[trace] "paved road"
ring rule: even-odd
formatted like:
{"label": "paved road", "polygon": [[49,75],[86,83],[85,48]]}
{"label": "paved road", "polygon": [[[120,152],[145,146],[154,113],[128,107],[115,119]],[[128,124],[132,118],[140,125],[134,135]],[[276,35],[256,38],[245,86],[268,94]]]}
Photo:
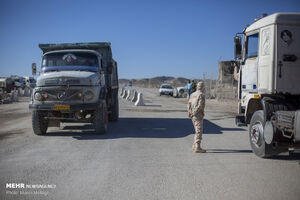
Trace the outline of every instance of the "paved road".
{"label": "paved road", "polygon": [[[99,135],[89,132],[90,127],[76,124],[64,125],[59,129],[51,128],[50,133],[45,136],[36,136],[32,134],[30,113],[27,108],[27,102],[5,105],[0,105],[0,199],[103,199],[107,200],[120,199],[124,200],[145,199],[192,199],[220,199],[224,200],[241,199],[295,199],[300,200],[300,173],[299,156],[289,157],[285,155],[279,156],[273,159],[259,159],[251,152],[246,129],[236,128],[234,124],[232,104],[228,103],[220,104],[214,101],[208,101],[204,126],[203,147],[209,151],[205,154],[196,154],[192,152],[191,147],[193,139],[193,129],[191,121],[187,117],[185,99],[176,99],[165,96],[159,97],[154,89],[138,89],[144,92],[146,106],[137,108],[130,102],[120,99],[120,121],[110,124],[109,133],[103,135]],[[47,185],[48,188],[38,189],[5,189],[7,183],[23,183],[33,187],[37,185]]]}

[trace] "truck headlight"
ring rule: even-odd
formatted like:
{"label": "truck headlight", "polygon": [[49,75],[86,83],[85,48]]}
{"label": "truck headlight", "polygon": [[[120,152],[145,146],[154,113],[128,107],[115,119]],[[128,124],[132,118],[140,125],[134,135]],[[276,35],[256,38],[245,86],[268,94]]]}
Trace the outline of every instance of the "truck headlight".
{"label": "truck headlight", "polygon": [[84,99],[88,101],[92,100],[94,97],[94,93],[91,91],[89,90],[85,92],[84,95]]}
{"label": "truck headlight", "polygon": [[42,96],[40,92],[36,92],[34,95],[34,99],[38,101],[41,101],[42,100]]}

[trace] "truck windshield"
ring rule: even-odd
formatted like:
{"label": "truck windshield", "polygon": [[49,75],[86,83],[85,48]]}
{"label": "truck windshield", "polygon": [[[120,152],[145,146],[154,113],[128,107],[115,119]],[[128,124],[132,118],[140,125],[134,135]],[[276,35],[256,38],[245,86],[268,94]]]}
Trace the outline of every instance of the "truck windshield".
{"label": "truck windshield", "polygon": [[91,71],[95,72],[98,71],[98,61],[97,56],[91,53],[77,52],[61,52],[59,53],[54,53],[48,54],[43,57],[42,66],[42,70],[43,72],[56,71]]}
{"label": "truck windshield", "polygon": [[36,80],[34,79],[29,79],[29,82],[32,83],[36,83]]}
{"label": "truck windshield", "polygon": [[167,89],[171,89],[173,88],[169,85],[162,85],[161,88]]}

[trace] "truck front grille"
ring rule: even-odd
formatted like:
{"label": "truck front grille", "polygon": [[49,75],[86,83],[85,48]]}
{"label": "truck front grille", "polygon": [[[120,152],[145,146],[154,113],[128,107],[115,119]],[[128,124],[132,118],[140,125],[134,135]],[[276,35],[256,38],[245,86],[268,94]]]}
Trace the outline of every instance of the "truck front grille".
{"label": "truck front grille", "polygon": [[54,89],[50,89],[44,90],[42,91],[48,94],[48,97],[46,101],[82,101],[82,90],[80,89],[60,89],[56,88]]}
{"label": "truck front grille", "polygon": [[80,84],[80,80],[76,79],[65,79],[62,81],[58,79],[46,79],[45,81],[45,85],[49,86],[54,85],[69,85],[76,84],[74,85]]}

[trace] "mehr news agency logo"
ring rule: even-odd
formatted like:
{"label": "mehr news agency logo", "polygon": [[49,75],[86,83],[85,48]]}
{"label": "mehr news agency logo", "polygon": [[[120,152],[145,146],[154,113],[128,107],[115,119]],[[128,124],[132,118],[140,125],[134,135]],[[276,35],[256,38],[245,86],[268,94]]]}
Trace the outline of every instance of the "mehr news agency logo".
{"label": "mehr news agency logo", "polygon": [[6,194],[10,194],[14,195],[19,194],[33,194],[48,195],[49,191],[46,189],[55,189],[57,185],[53,184],[34,184],[16,183],[6,183]]}

